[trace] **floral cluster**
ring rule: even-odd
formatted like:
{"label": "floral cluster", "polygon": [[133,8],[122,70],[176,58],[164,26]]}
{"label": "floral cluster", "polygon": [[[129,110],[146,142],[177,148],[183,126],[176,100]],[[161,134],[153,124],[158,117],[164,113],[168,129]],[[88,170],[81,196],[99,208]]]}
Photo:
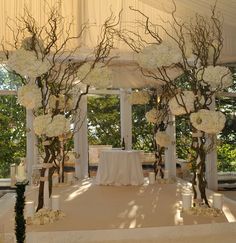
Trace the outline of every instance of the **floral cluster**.
{"label": "floral cluster", "polygon": [[189,114],[192,111],[194,111],[194,106],[195,96],[193,92],[191,91],[183,91],[183,92],[178,94],[169,101],[169,107],[172,114],[177,116],[180,115],[186,114],[186,109]]}
{"label": "floral cluster", "polygon": [[43,135],[45,135],[49,137],[54,137],[62,135],[67,133],[70,132],[70,121],[67,119],[66,119],[64,115],[57,115],[52,118],[50,114],[46,114],[48,115],[41,115],[35,118],[34,122],[33,124],[35,133],[40,136]]}
{"label": "floral cluster", "polygon": [[206,205],[198,205],[194,207],[192,207],[189,209],[184,212],[186,212],[191,215],[200,216],[205,216],[218,217],[222,215],[222,211],[220,209],[214,208],[210,208]]}
{"label": "floral cluster", "polygon": [[200,80],[201,81],[203,86],[209,84],[212,90],[220,89],[223,89],[228,87],[232,85],[233,81],[232,75],[229,69],[229,68],[221,66],[208,66],[208,67],[204,69],[200,69],[197,74],[198,80]]}
{"label": "floral cluster", "polygon": [[162,147],[168,147],[166,146],[170,145],[171,141],[171,137],[165,132],[164,131],[160,131],[156,133],[156,143]]}
{"label": "floral cluster", "polygon": [[33,79],[40,76],[45,73],[50,69],[51,65],[49,61],[45,58],[44,60],[38,58],[35,52],[33,51],[29,51],[22,48],[20,48],[13,52],[10,56],[8,60],[7,65],[10,69],[15,71],[17,73],[23,77],[29,77]]}
{"label": "floral cluster", "polygon": [[19,103],[28,109],[36,109],[42,106],[42,96],[40,88],[38,88],[38,86],[34,84],[29,83],[19,88],[17,93],[18,95],[18,97],[17,98]]}
{"label": "floral cluster", "polygon": [[214,111],[203,109],[202,109],[197,112],[191,114],[190,116],[190,120],[193,126],[197,129],[206,133],[211,134],[219,133],[224,127],[226,120],[225,116],[222,112],[218,111]]}
{"label": "floral cluster", "polygon": [[152,109],[147,112],[146,112],[145,116],[148,122],[152,123],[157,124],[161,123],[164,119],[165,118],[165,114],[164,114],[163,110],[158,110],[155,108]]}
{"label": "floral cluster", "polygon": [[149,69],[154,69],[156,68],[169,66],[175,63],[177,63],[181,62],[182,58],[182,56],[180,50],[172,44],[164,42],[160,43],[162,44],[156,45],[158,44],[153,44],[146,47],[139,53],[137,54],[136,58],[139,65],[144,68]]}
{"label": "floral cluster", "polygon": [[65,213],[64,213],[60,210],[53,211],[53,210],[43,208],[39,210],[39,211],[34,214],[33,218],[29,217],[27,218],[26,223],[29,225],[43,225],[47,224],[52,223],[59,220],[60,219],[65,217]]}
{"label": "floral cluster", "polygon": [[84,63],[79,69],[77,73],[78,78],[85,84],[92,86],[96,88],[101,88],[99,89],[107,88],[111,87],[112,75],[112,74],[108,67],[103,65],[104,64],[98,64],[93,68],[92,69],[91,63]]}
{"label": "floral cluster", "polygon": [[48,106],[49,104],[49,109],[52,110],[58,109],[59,110],[72,110],[74,105],[73,100],[69,97],[67,97],[67,96],[63,94],[59,94],[58,96],[54,95],[52,95],[49,97]]}
{"label": "floral cluster", "polygon": [[150,99],[150,95],[149,94],[147,91],[135,91],[134,93],[133,91],[130,97],[130,100],[131,104],[139,104],[141,105],[146,104],[148,103]]}

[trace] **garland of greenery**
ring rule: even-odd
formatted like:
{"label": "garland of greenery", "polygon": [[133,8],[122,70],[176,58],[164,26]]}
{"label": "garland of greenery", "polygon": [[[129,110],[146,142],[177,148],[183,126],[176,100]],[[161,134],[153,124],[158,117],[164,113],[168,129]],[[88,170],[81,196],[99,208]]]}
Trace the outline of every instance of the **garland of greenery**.
{"label": "garland of greenery", "polygon": [[25,226],[26,222],[24,218],[24,214],[25,198],[24,194],[25,192],[25,188],[28,183],[27,179],[22,182],[17,182],[16,185],[16,194],[15,213],[15,234],[17,242],[18,243],[24,243],[25,241],[25,231],[26,227]]}

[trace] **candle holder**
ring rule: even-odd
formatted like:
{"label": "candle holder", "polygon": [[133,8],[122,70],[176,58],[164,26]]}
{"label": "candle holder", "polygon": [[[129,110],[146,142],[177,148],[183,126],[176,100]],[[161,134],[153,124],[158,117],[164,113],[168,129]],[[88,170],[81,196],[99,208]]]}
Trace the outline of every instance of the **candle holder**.
{"label": "candle holder", "polygon": [[25,242],[25,226],[26,222],[24,218],[24,214],[25,198],[24,196],[25,190],[26,185],[28,185],[29,181],[25,179],[25,180],[17,182],[15,185],[16,185],[16,194],[15,213],[15,234],[17,243],[21,243]]}

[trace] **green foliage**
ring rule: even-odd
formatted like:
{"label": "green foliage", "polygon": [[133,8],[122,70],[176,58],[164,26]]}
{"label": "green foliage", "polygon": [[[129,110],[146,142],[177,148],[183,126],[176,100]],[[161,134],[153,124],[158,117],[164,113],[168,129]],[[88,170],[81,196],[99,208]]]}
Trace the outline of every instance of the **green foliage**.
{"label": "green foliage", "polygon": [[149,110],[152,109],[147,106],[141,105],[133,105],[132,110],[132,118],[133,122],[132,127],[132,135],[133,149],[142,150],[147,151],[145,152],[153,151],[154,146],[153,145],[153,130],[154,128],[152,124],[148,123],[145,117],[145,113]]}
{"label": "green foliage", "polygon": [[17,158],[21,157],[25,157],[26,145],[26,139],[25,130],[26,132],[25,123],[25,110],[21,106],[17,104],[16,97],[12,95],[6,96],[0,96],[0,152],[1,150],[0,157],[0,178],[9,177],[10,165],[11,164],[16,162]]}
{"label": "green foliage", "polygon": [[121,147],[120,134],[120,112],[119,97],[112,95],[105,95],[103,96],[92,96],[88,97],[88,134],[89,144],[104,144],[111,145],[114,147]]}
{"label": "green foliage", "polygon": [[22,182],[24,183],[17,183],[16,186],[16,194],[15,213],[15,232],[17,243],[24,243],[25,241],[25,232],[26,228],[25,224],[26,224],[24,217],[25,198],[24,194],[25,192],[25,188],[28,183]]}
{"label": "green foliage", "polygon": [[235,171],[236,169],[236,145],[221,143],[223,144],[221,144],[217,146],[218,156],[218,164],[217,162],[218,171]]}

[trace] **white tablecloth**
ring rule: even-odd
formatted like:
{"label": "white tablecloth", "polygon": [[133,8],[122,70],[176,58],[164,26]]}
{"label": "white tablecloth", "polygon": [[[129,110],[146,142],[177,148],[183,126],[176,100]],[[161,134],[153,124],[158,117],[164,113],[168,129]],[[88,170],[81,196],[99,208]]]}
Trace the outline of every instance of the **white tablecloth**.
{"label": "white tablecloth", "polygon": [[98,169],[96,179],[97,184],[106,185],[139,185],[143,184],[144,180],[141,161],[142,159],[142,155],[140,151],[113,150],[102,151],[100,155]]}

